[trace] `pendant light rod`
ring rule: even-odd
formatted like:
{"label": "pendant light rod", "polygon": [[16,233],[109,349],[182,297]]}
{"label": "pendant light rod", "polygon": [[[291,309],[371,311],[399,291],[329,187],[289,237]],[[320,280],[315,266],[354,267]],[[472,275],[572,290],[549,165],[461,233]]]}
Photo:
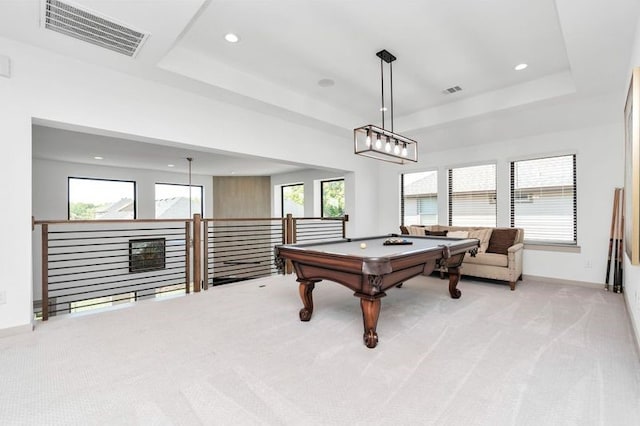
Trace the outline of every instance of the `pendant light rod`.
{"label": "pendant light rod", "polygon": [[382,122],[382,128],[386,127],[385,126],[385,119],[384,98],[384,72],[383,61],[382,56],[380,61],[381,83],[381,109],[380,107]]}
{"label": "pendant light rod", "polygon": [[191,157],[187,157],[186,159],[188,162],[188,170],[189,198],[188,203],[189,201],[189,218],[193,218],[192,209],[192,201],[191,203],[192,197],[192,164],[193,158]]}
{"label": "pendant light rod", "polygon": [[[392,62],[389,63],[390,73],[390,105],[391,127],[391,132],[394,132],[394,114],[393,93],[393,77],[392,66]],[[384,129],[384,124],[383,127]]]}
{"label": "pendant light rod", "polygon": [[383,49],[375,54],[380,58],[381,72],[381,83],[382,103],[381,107],[382,113],[382,128],[385,128],[385,122],[384,99],[384,80],[383,61],[389,64],[390,74],[390,85],[391,97],[390,102],[391,124],[391,130],[393,133],[393,83],[392,64],[397,58],[392,54],[385,49]]}

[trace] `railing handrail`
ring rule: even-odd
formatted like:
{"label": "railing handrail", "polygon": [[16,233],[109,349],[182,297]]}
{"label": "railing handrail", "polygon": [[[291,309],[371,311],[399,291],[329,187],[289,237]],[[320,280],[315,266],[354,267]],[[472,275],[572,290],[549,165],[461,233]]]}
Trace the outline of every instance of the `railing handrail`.
{"label": "railing handrail", "polygon": [[[187,221],[192,222],[194,218],[188,218],[176,219],[92,219],[74,220],[66,219],[40,220],[32,219],[33,225],[52,224],[102,224],[125,223],[154,223],[177,222],[183,223]],[[239,218],[206,218],[204,217],[200,220],[213,221],[232,221],[236,222],[249,221],[283,221],[287,219],[286,217]],[[348,215],[338,217],[292,217],[297,220],[317,220],[340,221],[348,221]]]}

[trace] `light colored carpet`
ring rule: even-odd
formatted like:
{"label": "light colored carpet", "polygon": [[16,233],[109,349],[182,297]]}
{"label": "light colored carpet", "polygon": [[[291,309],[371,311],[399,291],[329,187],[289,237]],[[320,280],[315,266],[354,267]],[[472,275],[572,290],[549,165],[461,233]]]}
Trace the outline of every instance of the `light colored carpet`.
{"label": "light colored carpet", "polygon": [[37,325],[34,332],[0,339],[0,424],[94,425],[228,425],[232,424],[301,425],[636,425],[640,424],[640,366],[621,295],[596,289],[525,281],[512,293],[507,286],[464,279],[459,286],[463,293],[461,300],[450,299],[445,282],[435,277],[416,277],[383,298],[378,330],[380,342],[373,351],[363,346],[360,304],[348,289],[331,282],[318,283],[314,292],[315,311],[309,323],[297,320],[301,304],[294,276],[279,276],[213,288],[206,292],[160,301],[149,301],[107,312],[61,317]]}

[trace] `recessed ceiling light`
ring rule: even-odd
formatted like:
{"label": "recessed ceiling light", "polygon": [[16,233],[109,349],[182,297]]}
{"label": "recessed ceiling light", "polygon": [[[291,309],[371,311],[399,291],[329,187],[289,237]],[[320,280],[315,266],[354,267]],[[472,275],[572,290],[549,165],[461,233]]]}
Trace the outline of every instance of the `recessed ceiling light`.
{"label": "recessed ceiling light", "polygon": [[167,166],[171,168],[176,166],[173,164],[168,164]]}
{"label": "recessed ceiling light", "polygon": [[235,34],[233,33],[229,33],[224,36],[225,40],[231,43],[236,43],[239,41],[239,37]]}
{"label": "recessed ceiling light", "polygon": [[103,160],[104,158],[100,156],[94,156],[93,158],[96,160]]}
{"label": "recessed ceiling light", "polygon": [[524,63],[522,63],[517,65],[513,68],[517,71],[523,70],[527,68],[528,66],[528,64]]}
{"label": "recessed ceiling light", "polygon": [[335,81],[334,80],[325,78],[326,79],[323,79],[319,80],[317,84],[321,87],[330,87],[335,85]]}

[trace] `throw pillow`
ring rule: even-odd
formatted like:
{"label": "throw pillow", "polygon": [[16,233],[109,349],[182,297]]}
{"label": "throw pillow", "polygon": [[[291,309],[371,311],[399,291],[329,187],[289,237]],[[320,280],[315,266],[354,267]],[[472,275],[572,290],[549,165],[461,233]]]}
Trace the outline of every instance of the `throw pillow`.
{"label": "throw pillow", "polygon": [[488,253],[494,253],[508,255],[508,248],[513,245],[517,234],[517,229],[512,228],[508,228],[502,229],[497,228],[492,230],[491,236],[490,238],[488,247],[486,251]]}
{"label": "throw pillow", "polygon": [[456,238],[468,238],[469,234],[468,231],[449,231],[447,235],[447,237]]}
{"label": "throw pillow", "polygon": [[409,231],[407,227],[403,225],[400,226],[401,234],[408,235],[409,233]]}
{"label": "throw pillow", "polygon": [[425,235],[428,236],[439,236],[446,237],[448,232],[448,230],[438,231],[433,231],[425,230]]}
{"label": "throw pillow", "polygon": [[412,225],[408,227],[409,235],[419,236],[423,236],[425,235],[425,231],[424,226],[414,225]]}
{"label": "throw pillow", "polygon": [[490,227],[485,229],[481,229],[469,231],[468,238],[476,238],[480,240],[480,245],[477,253],[482,253],[486,252],[488,248],[492,230]]}

